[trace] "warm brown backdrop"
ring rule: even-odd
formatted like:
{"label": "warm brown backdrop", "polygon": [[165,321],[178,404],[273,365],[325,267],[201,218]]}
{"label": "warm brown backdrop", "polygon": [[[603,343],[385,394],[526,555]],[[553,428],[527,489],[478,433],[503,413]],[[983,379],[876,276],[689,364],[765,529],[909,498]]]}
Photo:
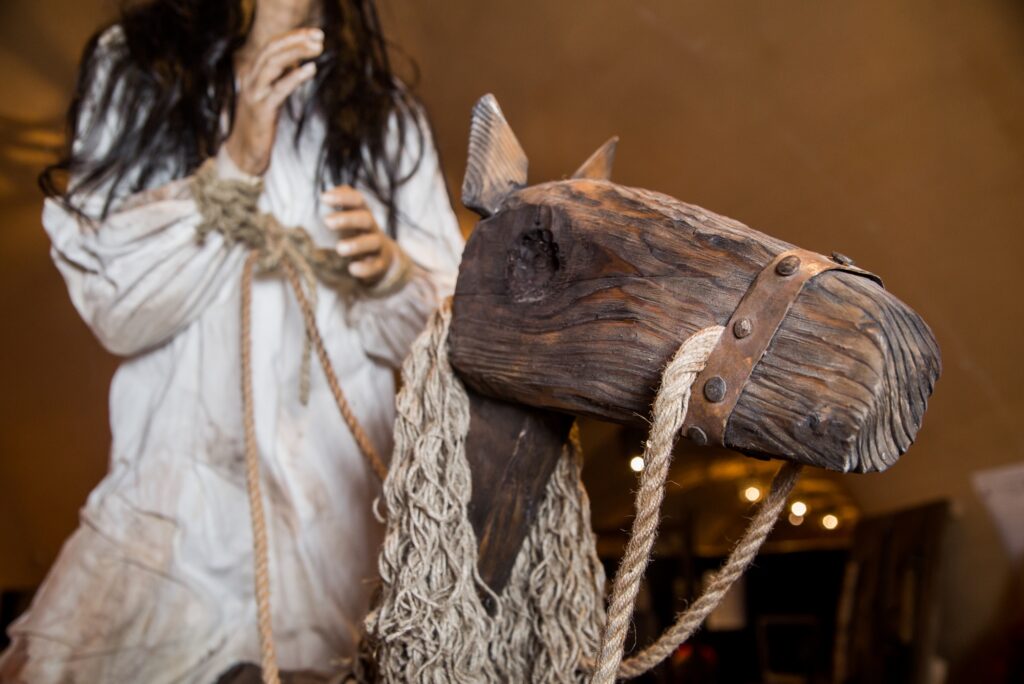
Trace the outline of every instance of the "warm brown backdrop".
{"label": "warm brown backdrop", "polygon": [[[868,514],[943,496],[954,498],[959,511],[946,560],[944,650],[958,657],[986,632],[1007,602],[1011,563],[968,479],[973,470],[1024,459],[1021,283],[1024,221],[1024,9],[1009,0],[701,3],[672,0],[517,2],[381,0],[394,39],[419,61],[423,74],[419,91],[430,109],[453,194],[461,181],[469,108],[482,92],[496,93],[531,158],[531,178],[541,180],[566,175],[612,132],[622,137],[615,178],[620,182],[657,189],[731,216],[796,244],[825,252],[837,249],[885,277],[887,286],[919,311],[932,326],[944,351],[945,371],[916,447],[885,475],[848,477],[848,487]],[[106,467],[106,385],[116,362],[102,352],[73,311],[47,253],[33,178],[55,138],[81,46],[90,30],[112,12],[110,0],[4,0],[0,5],[0,308],[4,324],[0,355],[0,587],[31,586],[39,581],[75,522],[76,510]]]}

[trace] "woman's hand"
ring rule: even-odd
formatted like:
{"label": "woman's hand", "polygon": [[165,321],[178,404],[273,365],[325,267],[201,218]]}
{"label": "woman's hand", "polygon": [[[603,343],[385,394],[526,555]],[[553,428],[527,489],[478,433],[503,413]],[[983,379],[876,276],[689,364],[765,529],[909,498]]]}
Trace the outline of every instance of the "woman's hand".
{"label": "woman's hand", "polygon": [[346,184],[327,191],[322,195],[323,200],[337,209],[325,217],[325,224],[340,235],[335,249],[339,255],[351,259],[348,268],[350,275],[366,285],[374,285],[383,279],[399,254],[400,247],[381,230],[366,204],[363,194]]}
{"label": "woman's hand", "polygon": [[301,63],[319,56],[323,50],[324,36],[322,30],[304,28],[287,32],[270,41],[246,64],[239,68],[239,90],[231,133],[225,143],[226,151],[239,169],[253,176],[263,175],[269,165],[281,106],[296,89],[315,75],[316,67],[313,62]]}

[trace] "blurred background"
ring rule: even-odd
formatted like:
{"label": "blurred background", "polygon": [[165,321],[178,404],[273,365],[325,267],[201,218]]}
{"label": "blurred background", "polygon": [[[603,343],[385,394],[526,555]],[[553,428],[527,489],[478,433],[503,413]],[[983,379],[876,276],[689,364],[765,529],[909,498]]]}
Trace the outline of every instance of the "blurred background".
{"label": "blurred background", "polygon": [[[556,2],[379,0],[390,38],[420,65],[419,94],[429,110],[453,198],[462,182],[470,107],[483,92],[495,92],[530,158],[532,182],[564,177],[613,133],[621,137],[614,180],[661,191],[817,252],[841,251],[876,273],[932,326],[942,348],[944,369],[916,445],[889,472],[873,475],[806,474],[761,559],[709,622],[651,681],[718,682],[1024,681],[1024,594],[1021,577],[1024,530],[1024,367],[1020,361],[1024,323],[1024,5],[1009,0],[707,3],[673,0],[560,0]],[[75,525],[77,510],[107,467],[107,385],[117,361],[102,350],[75,313],[47,253],[34,177],[59,145],[80,49],[91,32],[115,13],[111,0],[1,0],[0,19],[0,310],[5,324],[0,346],[0,613],[5,623],[20,611]],[[705,573],[719,564],[778,466],[735,455],[679,450],[665,511],[666,521],[636,619],[636,638],[643,644],[696,594]],[[586,424],[587,479],[602,551],[612,571],[628,525],[642,435],[615,426]],[[457,206],[465,232],[475,218]]]}

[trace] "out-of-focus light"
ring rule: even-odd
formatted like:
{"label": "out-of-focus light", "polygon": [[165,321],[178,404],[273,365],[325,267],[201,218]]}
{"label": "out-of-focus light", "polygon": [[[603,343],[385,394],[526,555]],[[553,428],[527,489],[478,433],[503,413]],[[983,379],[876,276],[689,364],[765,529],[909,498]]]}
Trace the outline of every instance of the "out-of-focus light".
{"label": "out-of-focus light", "polygon": [[798,517],[802,517],[806,514],[808,509],[806,504],[801,501],[795,501],[790,505],[790,510],[793,515]]}
{"label": "out-of-focus light", "polygon": [[828,514],[823,517],[821,523],[824,528],[828,530],[833,530],[837,528],[839,524],[839,520],[838,517],[832,514]]}
{"label": "out-of-focus light", "polygon": [[752,485],[747,487],[743,491],[743,498],[747,501],[753,503],[759,501],[762,495],[761,489],[756,486]]}
{"label": "out-of-focus light", "polygon": [[789,523],[794,526],[800,526],[804,521],[804,517],[797,515],[791,513],[788,517]]}
{"label": "out-of-focus light", "polygon": [[637,455],[631,458],[629,463],[631,470],[638,473],[642,471],[645,466],[645,462],[642,456]]}

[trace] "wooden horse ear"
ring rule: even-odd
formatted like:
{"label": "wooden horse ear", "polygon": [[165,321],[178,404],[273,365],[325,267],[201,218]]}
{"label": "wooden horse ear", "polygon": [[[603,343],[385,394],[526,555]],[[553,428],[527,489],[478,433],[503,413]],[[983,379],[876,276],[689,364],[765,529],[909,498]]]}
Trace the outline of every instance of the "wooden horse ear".
{"label": "wooden horse ear", "polygon": [[614,135],[592,154],[576,171],[571,177],[574,179],[610,180],[617,145],[619,138]]}
{"label": "wooden horse ear", "polygon": [[504,200],[512,192],[527,185],[528,158],[505,118],[495,97],[488,93],[475,104],[472,115],[467,166],[462,187],[462,198],[463,204],[485,218],[496,213]]}

